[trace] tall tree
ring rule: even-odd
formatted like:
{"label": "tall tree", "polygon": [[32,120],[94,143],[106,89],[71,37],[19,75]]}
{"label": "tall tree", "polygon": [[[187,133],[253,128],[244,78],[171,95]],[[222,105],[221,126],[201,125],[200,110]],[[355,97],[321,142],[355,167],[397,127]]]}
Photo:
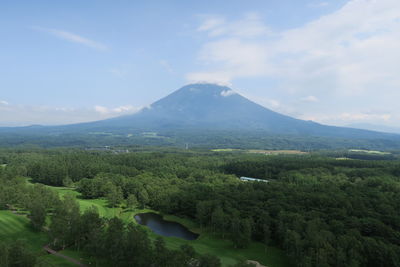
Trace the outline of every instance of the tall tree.
{"label": "tall tree", "polygon": [[147,190],[144,188],[142,188],[138,193],[138,197],[137,195],[138,200],[141,205],[141,208],[145,208],[146,204],[147,205],[149,201],[149,196]]}
{"label": "tall tree", "polygon": [[133,194],[129,194],[127,200],[126,199],[127,204],[127,208],[132,209],[134,209],[139,203],[136,196]]}
{"label": "tall tree", "polygon": [[63,249],[68,245],[75,245],[80,239],[80,208],[78,203],[73,195],[65,195],[63,200],[58,202],[54,211],[54,213],[51,219],[50,230],[50,235],[53,239],[53,245],[57,247],[61,247]]}
{"label": "tall tree", "polygon": [[45,223],[46,217],[46,210],[44,204],[39,200],[33,201],[30,208],[30,218],[33,228],[39,231],[41,230]]}
{"label": "tall tree", "polygon": [[109,204],[111,207],[115,207],[119,205],[122,202],[123,198],[123,193],[121,187],[112,185],[109,189],[109,191],[106,196],[107,199]]}
{"label": "tall tree", "polygon": [[126,262],[133,266],[141,267],[145,267],[149,266],[149,259],[154,258],[154,254],[152,250],[151,243],[150,239],[148,237],[147,232],[138,226],[130,223],[127,228],[127,233],[126,237],[127,241],[125,250],[125,254]]}
{"label": "tall tree", "polygon": [[123,265],[124,261],[125,241],[125,235],[124,224],[122,220],[116,217],[109,220],[107,229],[105,235],[104,247],[106,252],[107,252],[108,258],[112,264],[118,266]]}

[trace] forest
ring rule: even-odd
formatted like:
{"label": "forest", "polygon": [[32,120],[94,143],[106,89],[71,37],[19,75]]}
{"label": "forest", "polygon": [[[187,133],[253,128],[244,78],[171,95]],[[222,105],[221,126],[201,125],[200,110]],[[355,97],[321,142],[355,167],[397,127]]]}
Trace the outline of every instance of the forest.
{"label": "forest", "polygon": [[[0,209],[8,209],[12,206],[26,209],[33,229],[46,233],[54,250],[69,247],[77,251],[84,251],[100,266],[221,266],[220,259],[214,255],[202,254],[189,245],[172,250],[166,247],[163,238],[150,239],[142,227],[124,221],[117,217],[103,218],[95,208],[81,210],[75,197],[69,195],[61,196],[51,188],[63,187],[71,188],[80,193],[81,198],[89,200],[104,199],[111,208],[123,207],[146,208],[196,222],[203,231],[230,242],[232,249],[241,250],[256,242],[284,250],[289,260],[289,266],[315,267],[342,266],[400,266],[400,163],[396,155],[380,157],[338,157],[343,152],[313,153],[301,155],[266,155],[241,152],[216,152],[204,150],[154,149],[142,149],[132,150],[128,153],[114,153],[110,151],[89,151],[61,148],[55,149],[21,148],[22,149],[0,149]],[[34,257],[23,243],[0,244],[0,266],[36,266],[32,265],[18,265],[13,257],[16,252],[30,259]],[[268,183],[239,181],[240,175],[268,180]],[[252,266],[244,262],[237,262],[235,266]]]}
{"label": "forest", "polygon": [[134,146],[159,147],[166,148],[167,147],[183,148],[187,145],[191,148],[197,149],[222,148],[228,148],[232,147],[250,149],[297,149],[307,151],[312,150],[312,151],[325,149],[332,150],[358,148],[358,149],[391,150],[400,150],[399,139],[364,138],[357,136],[349,138],[307,135],[285,134],[276,134],[262,130],[221,130],[209,129],[205,130],[191,129],[182,129],[176,130],[170,129],[158,130],[157,132],[147,129],[133,129],[127,132],[116,129],[99,129],[91,132],[79,131],[73,128],[69,131],[62,127],[29,126],[31,127],[13,128],[5,128],[0,127],[0,142],[3,147],[44,147],[48,148],[63,147],[67,148],[76,147],[125,146],[124,147]]}

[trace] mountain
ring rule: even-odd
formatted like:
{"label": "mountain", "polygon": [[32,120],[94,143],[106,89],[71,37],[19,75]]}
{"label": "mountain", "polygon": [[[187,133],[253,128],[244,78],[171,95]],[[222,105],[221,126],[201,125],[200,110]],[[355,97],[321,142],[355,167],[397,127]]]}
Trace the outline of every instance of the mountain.
{"label": "mountain", "polygon": [[[190,84],[157,101],[150,106],[135,114],[94,123],[100,126],[135,127],[149,130],[170,129],[222,129],[226,130],[233,129],[255,130],[260,129],[267,130],[273,132],[288,131],[287,125],[299,124],[304,123],[309,124],[309,122],[300,121],[272,111],[253,102],[238,94],[229,88],[224,86],[220,86],[213,84]],[[299,128],[299,125],[294,128]]]}
{"label": "mountain", "polygon": [[322,125],[315,122],[296,119],[273,111],[253,102],[237,93],[228,87],[211,84],[189,84],[152,104],[150,107],[146,108],[135,114],[123,116],[111,119],[89,123],[73,125],[65,128],[74,127],[90,130],[124,131],[129,130],[155,131],[172,129],[177,130],[201,129],[206,130],[230,130],[253,131],[262,131],[275,134],[321,136],[351,138],[375,138],[388,137],[393,135],[377,132],[357,129]]}
{"label": "mountain", "polygon": [[[34,143],[41,144],[48,142],[50,137],[54,139],[58,136],[62,136],[63,140],[69,140],[67,144],[87,144],[88,136],[92,138],[103,138],[103,143],[122,143],[143,142],[143,136],[148,137],[147,132],[165,139],[154,139],[151,144],[160,145],[162,140],[166,144],[172,144],[188,142],[212,146],[239,146],[286,148],[299,147],[304,148],[308,142],[314,147],[324,148],[341,147],[358,147],[363,148],[372,147],[376,149],[382,147],[386,149],[400,148],[400,135],[351,128],[330,126],[323,125],[315,122],[296,119],[273,111],[253,102],[237,93],[228,87],[211,84],[189,84],[161,99],[137,113],[100,121],[60,126],[40,126],[13,128],[1,128],[0,133],[9,133],[6,143],[26,143],[27,135],[33,135],[41,140]],[[22,136],[19,142],[15,142],[15,136]],[[58,139],[54,144],[60,144]],[[280,145],[270,146],[271,143]],[[336,144],[332,146],[327,143]],[[128,135],[131,139],[127,140]],[[339,142],[340,146],[335,145]]]}

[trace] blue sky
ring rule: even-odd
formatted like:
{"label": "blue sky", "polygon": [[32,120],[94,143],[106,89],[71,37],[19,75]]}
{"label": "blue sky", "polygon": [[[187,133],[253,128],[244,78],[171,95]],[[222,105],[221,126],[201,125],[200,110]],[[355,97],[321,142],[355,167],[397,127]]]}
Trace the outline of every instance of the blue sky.
{"label": "blue sky", "polygon": [[344,125],[355,123],[369,123],[400,127],[400,109],[398,104],[400,80],[398,73],[400,66],[400,2],[396,0],[334,0],[318,1],[314,0],[168,1],[77,1],[15,1],[0,1],[0,125],[59,124],[95,120],[134,112],[190,82],[215,82],[229,85],[243,95],[269,108],[295,117],[329,124]]}

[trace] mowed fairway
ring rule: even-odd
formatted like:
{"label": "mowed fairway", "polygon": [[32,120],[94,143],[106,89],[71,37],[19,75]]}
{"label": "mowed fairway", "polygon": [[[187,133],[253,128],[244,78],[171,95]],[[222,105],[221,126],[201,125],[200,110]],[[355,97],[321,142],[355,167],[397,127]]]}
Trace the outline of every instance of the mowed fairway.
{"label": "mowed fairway", "polygon": [[14,241],[19,239],[25,241],[29,248],[36,252],[42,250],[43,245],[45,245],[48,241],[47,234],[40,232],[34,232],[30,227],[29,223],[29,219],[24,216],[17,215],[7,210],[0,210],[0,239],[3,241]]}
{"label": "mowed fairway", "polygon": [[123,210],[120,208],[111,208],[107,206],[107,201],[104,199],[84,199],[80,198],[80,193],[74,190],[74,189],[63,187],[59,187],[47,186],[58,192],[59,196],[62,197],[68,194],[74,196],[78,202],[80,206],[81,212],[83,212],[87,209],[93,207],[97,209],[99,213],[102,217],[111,218],[115,216],[121,217],[124,219],[129,219],[126,217],[130,216],[130,221],[133,221],[133,217],[128,215],[131,215],[131,213],[127,214],[122,212]]}

